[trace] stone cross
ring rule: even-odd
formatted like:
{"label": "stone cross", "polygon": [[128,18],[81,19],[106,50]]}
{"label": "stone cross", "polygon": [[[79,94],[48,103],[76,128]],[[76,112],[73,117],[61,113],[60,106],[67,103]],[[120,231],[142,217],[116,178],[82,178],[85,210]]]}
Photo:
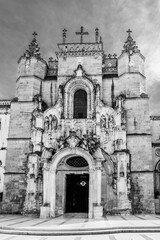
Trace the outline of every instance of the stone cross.
{"label": "stone cross", "polygon": [[132,32],[129,28],[126,32],[128,33],[128,35],[129,37],[131,32]]}
{"label": "stone cross", "polygon": [[34,31],[32,35],[34,36],[35,39],[36,37],[38,34],[35,32]]}
{"label": "stone cross", "polygon": [[82,25],[81,27],[81,31],[80,32],[76,32],[76,35],[81,35],[80,42],[81,43],[83,43],[83,35],[88,35],[90,33],[86,32],[83,32],[84,29]]}

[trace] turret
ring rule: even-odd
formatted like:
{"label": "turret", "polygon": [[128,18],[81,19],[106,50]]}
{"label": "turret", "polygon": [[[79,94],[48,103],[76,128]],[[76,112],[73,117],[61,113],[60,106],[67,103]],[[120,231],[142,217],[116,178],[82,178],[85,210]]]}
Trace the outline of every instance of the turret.
{"label": "turret", "polygon": [[35,95],[40,93],[41,85],[41,83],[44,78],[46,74],[47,66],[45,61],[41,58],[40,49],[38,45],[36,37],[37,33],[33,32],[33,39],[30,44],[28,49],[25,52],[23,56],[21,56],[18,62],[19,65],[18,68],[17,91],[17,96],[19,101],[32,101]]}
{"label": "turret", "polygon": [[130,95],[134,96],[138,96],[142,93],[145,93],[145,82],[144,63],[145,59],[136,45],[136,43],[131,36],[131,32],[130,28],[127,32],[128,36],[123,47],[122,54],[119,56],[118,61],[118,67],[119,85],[121,86],[118,86],[117,90],[123,92],[127,93],[126,92],[130,93]]}

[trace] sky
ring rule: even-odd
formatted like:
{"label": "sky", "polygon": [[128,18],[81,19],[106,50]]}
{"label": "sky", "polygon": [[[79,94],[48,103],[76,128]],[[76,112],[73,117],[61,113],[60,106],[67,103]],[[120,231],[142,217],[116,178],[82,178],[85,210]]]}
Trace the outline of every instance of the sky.
{"label": "sky", "polygon": [[67,28],[67,42],[79,41],[79,37],[74,34],[83,26],[89,32],[89,36],[86,36],[84,41],[94,41],[94,36],[95,28],[98,27],[103,40],[104,48],[106,54],[115,53],[119,56],[123,48],[124,43],[127,37],[126,30],[131,29],[133,38],[136,42],[139,49],[146,59],[145,63],[147,91],[150,97],[150,115],[160,115],[160,0],[0,0],[0,99],[10,99],[16,96],[15,90],[16,86],[17,70],[17,61],[24,53],[32,39],[32,34],[35,30],[38,34],[38,42],[41,49],[41,56],[47,61],[50,56],[55,57],[55,51],[57,51],[57,43],[62,43],[62,29]]}

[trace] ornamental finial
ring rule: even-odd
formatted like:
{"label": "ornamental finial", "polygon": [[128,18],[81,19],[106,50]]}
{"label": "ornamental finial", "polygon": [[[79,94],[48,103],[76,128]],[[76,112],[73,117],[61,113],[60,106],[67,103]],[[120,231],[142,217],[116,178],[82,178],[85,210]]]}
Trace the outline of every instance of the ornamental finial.
{"label": "ornamental finial", "polygon": [[66,36],[67,30],[64,28],[62,32],[63,43],[66,43]]}
{"label": "ornamental finial", "polygon": [[124,45],[123,48],[122,53],[126,52],[127,53],[128,53],[130,57],[133,53],[139,53],[140,51],[136,45],[136,43],[131,36],[131,32],[133,32],[129,29],[126,31],[128,34],[127,40],[126,40]]}
{"label": "ornamental finial", "polygon": [[95,30],[95,42],[98,43],[99,33],[99,29],[97,27]]}
{"label": "ornamental finial", "polygon": [[40,48],[38,45],[36,37],[38,34],[35,32],[33,32],[33,39],[29,45],[28,44],[28,48],[25,53],[24,56],[28,58],[32,57],[36,57],[37,59],[41,59]]}

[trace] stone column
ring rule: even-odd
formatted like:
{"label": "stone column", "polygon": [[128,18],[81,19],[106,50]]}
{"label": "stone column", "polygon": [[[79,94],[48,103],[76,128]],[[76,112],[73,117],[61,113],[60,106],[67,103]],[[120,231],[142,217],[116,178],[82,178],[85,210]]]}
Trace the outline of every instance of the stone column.
{"label": "stone column", "polygon": [[103,215],[103,207],[101,205],[101,181],[102,183],[101,179],[102,175],[101,169],[102,170],[101,160],[97,160],[96,165],[96,180],[95,178],[96,184],[96,206],[94,206],[94,218],[101,218]]}
{"label": "stone column", "polygon": [[97,205],[100,206],[101,204],[101,177],[102,173],[101,172],[101,166],[102,168],[101,163],[100,161],[97,161],[96,168],[96,176],[97,190],[97,199],[96,197],[97,201]]}
{"label": "stone column", "polygon": [[50,184],[49,188],[50,200],[50,217],[55,217],[55,213],[56,201],[56,170],[52,170],[51,169],[49,178],[50,180],[49,179]]}
{"label": "stone column", "polygon": [[49,169],[46,165],[45,167],[46,163],[45,162],[43,169],[43,206],[41,206],[40,211],[40,218],[47,218],[49,217],[50,205],[50,200],[49,195],[50,191],[49,186],[50,188],[50,184],[49,173],[50,175]]}
{"label": "stone column", "polygon": [[50,183],[49,185],[49,168],[45,167],[43,169],[43,204],[49,204],[50,200],[49,202],[50,199],[49,198],[49,189],[50,191],[49,187]]}
{"label": "stone column", "polygon": [[93,170],[89,170],[89,209],[88,218],[93,218],[93,182],[94,170],[92,169]]}

